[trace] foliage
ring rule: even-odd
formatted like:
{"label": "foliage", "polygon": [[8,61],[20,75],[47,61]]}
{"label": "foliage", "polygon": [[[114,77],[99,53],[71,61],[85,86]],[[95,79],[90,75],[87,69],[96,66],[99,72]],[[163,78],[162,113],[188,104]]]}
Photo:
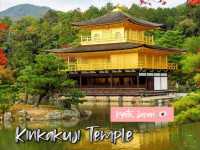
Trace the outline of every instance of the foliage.
{"label": "foliage", "polygon": [[187,51],[188,49],[188,52],[195,53],[197,53],[198,50],[200,50],[200,36],[196,37],[198,36],[196,36],[192,37],[186,38],[184,43],[183,46]]}
{"label": "foliage", "polygon": [[4,114],[6,112],[9,110],[10,106],[9,104],[0,104],[0,113]]}
{"label": "foliage", "polygon": [[196,5],[200,4],[200,0],[187,0],[187,3],[190,5]]}
{"label": "foliage", "polygon": [[193,36],[191,35],[196,35],[198,27],[198,25],[193,19],[189,18],[185,18],[184,20],[180,21],[179,26],[179,27],[183,32],[186,36],[191,36],[189,35]]}
{"label": "foliage", "polygon": [[14,75],[13,71],[8,68],[2,67],[0,67],[0,84],[9,84],[13,83],[14,79],[13,73]]}
{"label": "foliage", "polygon": [[192,80],[196,83],[196,87],[199,87],[200,86],[199,82],[200,84],[200,75],[198,71],[199,71],[200,67],[200,53],[196,54],[189,54],[186,56],[184,58],[181,62],[183,64],[182,67],[183,72],[184,72],[191,78],[189,79],[194,79]]}
{"label": "foliage", "polygon": [[65,65],[63,60],[57,57],[52,54],[40,54],[36,56],[34,64],[26,66],[23,70],[21,70],[19,75],[17,79],[18,83],[22,90],[26,91],[28,94],[35,95],[39,95],[39,99],[37,103],[35,104],[38,106],[43,98],[46,98],[47,101],[49,98],[54,96],[55,94],[62,95],[62,93],[66,91],[67,88],[73,88],[75,83],[72,80],[68,79],[66,72],[61,71],[65,69]]}
{"label": "foliage", "polygon": [[174,102],[173,105],[175,109],[175,115],[176,113],[175,122],[180,123],[184,123],[191,122],[200,121],[200,92],[196,91],[198,92],[193,92],[184,97],[181,98]]}
{"label": "foliage", "polygon": [[8,60],[7,59],[4,53],[3,54],[3,49],[0,48],[0,65],[6,65]]}
{"label": "foliage", "polygon": [[185,111],[180,113],[180,114],[175,117],[175,122],[177,122],[179,124],[188,123],[200,121],[200,107],[195,108],[188,109]]}
{"label": "foliage", "polygon": [[[181,48],[184,41],[184,37],[182,33],[180,32],[182,31],[174,30],[170,30],[166,32],[161,31],[157,31],[155,34],[156,42],[157,45],[162,45],[163,47],[174,48],[174,47]],[[158,37],[160,38],[157,38]]]}
{"label": "foliage", "polygon": [[[66,96],[65,101],[70,103],[78,102],[79,104],[78,98],[82,97],[81,93],[80,93],[74,89],[74,82],[68,79],[67,75],[63,71],[58,72],[58,69],[62,70],[64,67],[64,61],[52,55],[42,54],[44,50],[71,46],[72,45],[78,45],[80,40],[79,37],[80,34],[88,34],[87,31],[81,31],[77,28],[73,27],[71,23],[73,22],[91,19],[105,14],[111,11],[114,7],[112,3],[108,3],[105,7],[99,8],[92,6],[87,10],[83,12],[79,9],[77,9],[66,12],[55,11],[51,10],[46,13],[42,18],[38,19],[31,17],[25,17],[17,21],[12,21],[7,17],[0,20],[0,22],[10,25],[6,31],[0,33],[0,47],[3,47],[9,61],[8,65],[13,71],[14,77],[18,78],[16,85],[14,81],[11,77],[8,68],[1,73],[2,82],[1,86],[7,84],[9,88],[2,89],[7,91],[0,92],[3,95],[4,99],[14,99],[11,97],[7,97],[6,93],[18,93],[11,90],[18,91],[27,95],[39,95],[38,105],[43,98],[53,97],[57,94],[60,96]],[[194,53],[198,50],[200,31],[200,6],[190,7],[184,4],[173,8],[162,8],[154,9],[146,7],[142,7],[134,4],[129,9],[125,7],[125,11],[136,17],[150,21],[164,24],[167,30],[162,30],[151,32],[155,37],[156,44],[163,47],[183,48],[189,50],[185,57],[177,56],[173,56],[170,61],[178,63],[181,69],[174,73],[172,79],[176,82],[194,91],[200,80],[200,76],[198,72],[200,56],[192,53]],[[69,87],[75,90],[70,91]],[[10,88],[13,84],[15,88]]]}
{"label": "foliage", "polygon": [[83,103],[84,101],[85,100],[80,100],[81,97],[82,99],[85,95],[84,93],[77,89],[73,88],[72,89],[68,89],[66,93],[64,95],[64,99],[62,99],[63,103],[65,108],[71,109],[71,105],[75,105],[76,107],[79,103]]}
{"label": "foliage", "polygon": [[186,111],[187,109],[195,106],[199,104],[200,104],[200,93],[193,92],[191,93],[190,94],[186,96],[181,98],[173,103],[174,108],[175,106],[176,114],[182,112],[182,111]]}
{"label": "foliage", "polygon": [[[63,12],[50,10],[40,19],[38,19],[31,17],[24,17],[16,22],[12,22],[8,17],[1,19],[1,22],[7,23],[10,27],[4,35],[2,43],[0,42],[8,53],[9,64],[17,73],[26,66],[34,62],[35,56],[39,54],[44,50],[70,46],[73,45],[78,45],[79,41],[80,41],[79,37],[82,31],[79,32],[79,29],[72,26],[72,22],[91,19],[96,17],[101,16],[111,11],[114,7],[112,3],[108,3],[108,4],[101,8],[100,9],[94,6],[92,6],[87,10],[83,12],[79,9],[72,10],[67,12]],[[199,7],[188,7],[185,5],[181,5],[174,8],[162,8],[154,9],[140,6],[133,4],[130,9],[126,8],[126,11],[135,17],[144,19],[149,21],[162,23],[168,26],[165,27],[170,30],[166,32],[162,31],[155,31],[156,44],[161,46],[182,48],[184,38],[190,36],[194,34],[199,34],[199,30],[198,26],[200,25],[199,20]],[[185,19],[185,23],[181,22]],[[179,60],[177,59],[173,59],[174,61]]]}
{"label": "foliage", "polygon": [[187,73],[195,73],[195,71],[198,71],[196,69],[200,68],[200,54],[187,54],[189,55],[185,56],[181,63],[183,64],[183,71]]}
{"label": "foliage", "polygon": [[18,101],[19,96],[18,93],[18,89],[16,85],[12,85],[6,84],[2,85],[1,83],[0,88],[0,103],[3,104],[11,104],[15,102],[17,99]]}

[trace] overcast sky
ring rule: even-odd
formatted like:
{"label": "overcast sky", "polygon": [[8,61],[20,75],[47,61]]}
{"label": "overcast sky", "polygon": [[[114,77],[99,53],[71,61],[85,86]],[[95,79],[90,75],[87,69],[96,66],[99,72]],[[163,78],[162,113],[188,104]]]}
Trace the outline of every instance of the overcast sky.
{"label": "overcast sky", "polygon": [[[99,7],[101,7],[106,4],[106,3],[111,2],[114,4],[120,4],[118,3],[128,6],[126,7],[130,7],[132,3],[136,3],[139,4],[139,0],[0,0],[0,11],[4,10],[10,7],[20,4],[25,4],[25,3],[37,5],[43,6],[47,6],[53,9],[65,11],[71,10],[77,8],[81,8],[81,10],[85,10],[86,9],[90,6],[93,5]],[[156,7],[173,7],[183,3],[187,1],[185,0],[166,0],[167,2],[168,3],[164,6],[158,5],[157,3]],[[157,0],[151,0],[154,1],[159,1]],[[155,8],[155,5],[154,6]]]}

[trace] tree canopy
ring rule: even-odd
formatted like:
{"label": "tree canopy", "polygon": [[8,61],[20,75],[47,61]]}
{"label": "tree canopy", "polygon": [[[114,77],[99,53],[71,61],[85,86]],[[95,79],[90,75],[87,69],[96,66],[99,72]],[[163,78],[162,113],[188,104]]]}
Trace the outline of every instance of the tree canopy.
{"label": "tree canopy", "polygon": [[36,105],[39,105],[40,101],[45,97],[47,99],[55,94],[60,94],[64,91],[67,92],[66,89],[70,87],[73,88],[74,86],[74,82],[68,78],[66,73],[67,72],[61,71],[65,69],[65,65],[63,60],[57,57],[52,54],[40,54],[35,57],[35,62],[32,64],[26,66],[25,68],[21,70],[17,79],[18,83],[18,84],[23,90],[29,94],[37,96],[38,94],[39,96],[39,100]]}

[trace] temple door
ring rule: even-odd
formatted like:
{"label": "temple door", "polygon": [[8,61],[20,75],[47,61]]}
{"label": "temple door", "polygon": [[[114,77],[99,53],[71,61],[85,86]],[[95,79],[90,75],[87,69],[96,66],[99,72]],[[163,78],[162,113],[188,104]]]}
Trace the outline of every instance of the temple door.
{"label": "temple door", "polygon": [[147,77],[146,84],[146,89],[149,90],[154,90],[154,78],[152,77]]}

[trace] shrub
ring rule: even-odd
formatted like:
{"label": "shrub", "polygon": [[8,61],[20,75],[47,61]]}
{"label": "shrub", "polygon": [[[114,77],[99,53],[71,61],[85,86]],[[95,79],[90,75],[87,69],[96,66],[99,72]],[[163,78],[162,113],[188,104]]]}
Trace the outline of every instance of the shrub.
{"label": "shrub", "polygon": [[175,109],[175,114],[179,114],[180,112],[185,111],[189,109],[197,106],[200,105],[200,92],[193,92],[188,95],[179,99],[175,102],[174,101],[173,105]]}
{"label": "shrub", "polygon": [[177,115],[176,114],[175,121],[175,122],[179,124],[193,122],[200,121],[200,107],[195,107],[197,108],[191,108],[185,111],[183,111]]}
{"label": "shrub", "polygon": [[6,112],[9,110],[10,106],[9,104],[0,104],[0,113],[4,114]]}

